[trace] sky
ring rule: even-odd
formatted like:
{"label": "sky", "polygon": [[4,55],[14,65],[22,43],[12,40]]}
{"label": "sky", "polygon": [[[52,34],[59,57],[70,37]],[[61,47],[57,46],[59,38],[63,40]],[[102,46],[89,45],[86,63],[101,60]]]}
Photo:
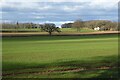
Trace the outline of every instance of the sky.
{"label": "sky", "polygon": [[79,20],[79,19],[84,21],[93,20],[105,20],[118,21],[118,4],[119,0],[2,0],[2,1],[0,0],[0,13],[1,17],[0,18],[0,22],[10,22],[14,23],[18,21],[18,22],[25,23],[29,22],[38,23],[55,23],[58,27],[62,24],[65,23],[74,22],[75,20]]}

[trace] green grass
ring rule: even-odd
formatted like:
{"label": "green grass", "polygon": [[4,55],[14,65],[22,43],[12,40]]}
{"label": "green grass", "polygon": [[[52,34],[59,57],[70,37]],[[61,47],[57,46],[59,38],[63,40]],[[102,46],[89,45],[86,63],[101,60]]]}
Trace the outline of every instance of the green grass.
{"label": "green grass", "polygon": [[[77,32],[77,29],[73,28],[61,28],[61,31],[64,32]],[[82,30],[81,28],[79,32],[95,32],[95,30],[90,29],[86,28],[82,28]]]}
{"label": "green grass", "polygon": [[[41,32],[42,33],[40,28],[32,29],[25,29],[22,28],[18,29],[0,29],[0,31],[7,32],[17,32],[15,31],[24,32]],[[61,28],[59,29],[63,32],[60,33],[65,33],[72,32],[77,33],[75,32],[79,33],[80,32],[84,33],[85,32],[95,32],[95,31],[91,29],[85,28],[82,29],[78,32],[77,31],[77,29],[73,28]]]}
{"label": "green grass", "polygon": [[[3,72],[4,74],[9,73],[25,72],[34,71],[40,71],[47,70],[51,69],[51,68],[56,70],[60,68],[57,67],[72,68],[81,68],[79,67],[88,68],[92,68],[104,66],[115,66],[117,65],[118,45],[118,37],[115,33],[115,35],[100,35],[80,36],[42,36],[22,37],[3,37],[3,45],[2,43],[3,49],[3,56],[2,54],[3,60]],[[34,77],[59,77],[59,76],[63,77],[70,76],[70,78],[73,77],[73,78],[79,76],[81,73],[74,74],[74,73],[69,72],[64,74],[58,73],[54,75],[53,74],[49,75],[44,75],[40,76],[38,73],[37,76],[33,74],[20,74],[16,76],[7,76],[10,77],[29,77],[27,76]],[[93,71],[91,75],[93,76],[91,76],[86,73],[85,73],[84,77],[95,77],[101,74],[102,73],[99,74]]]}

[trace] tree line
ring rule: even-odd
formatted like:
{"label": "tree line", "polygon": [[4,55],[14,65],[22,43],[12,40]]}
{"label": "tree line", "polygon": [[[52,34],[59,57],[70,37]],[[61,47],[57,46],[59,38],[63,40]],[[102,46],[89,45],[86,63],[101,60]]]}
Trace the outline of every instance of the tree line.
{"label": "tree line", "polygon": [[118,29],[118,22],[114,22],[106,20],[93,20],[87,21],[77,20],[72,23],[66,23],[61,25],[62,28],[76,28],[78,32],[79,31],[80,31],[81,28],[86,28],[93,29],[97,27],[99,27],[101,31],[108,31],[106,30],[117,31]]}
{"label": "tree line", "polygon": [[[99,27],[101,31],[108,31],[106,30],[117,31],[118,29],[118,24],[119,23],[105,20],[93,20],[87,21],[77,20],[72,23],[65,23],[61,25],[61,28],[75,28],[77,32],[78,31],[79,32],[82,28],[86,28],[93,29],[97,27]],[[58,32],[62,32],[61,31],[59,27],[55,27],[57,26],[53,23],[46,23],[42,24],[28,23],[21,23],[18,22],[14,23],[2,23],[2,29],[15,29],[16,31],[20,29],[29,29],[38,28],[42,31],[48,32],[50,36],[52,33],[52,32],[56,32],[54,31]]]}
{"label": "tree line", "polygon": [[[14,29],[16,33],[17,31],[18,33],[19,29],[33,29],[37,28],[40,29],[41,33],[42,32],[44,31],[49,33],[49,35],[52,35],[52,31],[53,32],[57,31],[55,32],[61,32],[60,28],[59,27],[55,27],[57,26],[53,23],[46,23],[42,24],[28,23],[18,23],[18,21],[15,25],[15,23],[2,23],[2,27],[3,31],[5,29]],[[13,30],[12,32],[14,32]]]}
{"label": "tree line", "polygon": [[2,23],[2,29],[20,29],[18,28],[24,29],[28,29],[35,28],[39,28],[43,26],[42,24],[29,23],[21,23],[17,22],[15,23]]}

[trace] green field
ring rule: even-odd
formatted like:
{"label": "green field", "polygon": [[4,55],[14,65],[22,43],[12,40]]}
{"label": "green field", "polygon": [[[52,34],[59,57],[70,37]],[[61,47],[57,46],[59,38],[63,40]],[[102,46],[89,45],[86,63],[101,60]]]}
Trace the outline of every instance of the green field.
{"label": "green field", "polygon": [[[0,29],[0,31],[5,32],[41,32],[42,33],[41,29],[40,28],[32,29],[33,28],[29,29],[20,28],[18,29]],[[77,32],[77,29],[73,28],[61,28],[59,29],[63,32],[60,33],[69,33],[70,32],[79,33],[82,32],[80,33],[89,32],[95,32],[95,30],[86,28],[83,28],[79,31],[81,32]]]}
{"label": "green field", "polygon": [[118,50],[118,38],[117,34],[113,34],[109,35],[97,35],[77,36],[42,36],[22,37],[3,37],[3,42],[2,46],[3,50],[3,56],[2,54],[3,60],[3,78],[9,77],[13,77],[20,78],[18,77],[29,78],[84,78],[103,77],[117,77],[117,68],[116,70],[118,59],[117,60]]}
{"label": "green field", "polygon": [[[77,29],[75,28],[61,28],[60,30],[63,32],[77,32]],[[87,28],[83,28],[82,29],[81,28],[79,32],[81,33],[86,32],[95,32],[95,30]]]}

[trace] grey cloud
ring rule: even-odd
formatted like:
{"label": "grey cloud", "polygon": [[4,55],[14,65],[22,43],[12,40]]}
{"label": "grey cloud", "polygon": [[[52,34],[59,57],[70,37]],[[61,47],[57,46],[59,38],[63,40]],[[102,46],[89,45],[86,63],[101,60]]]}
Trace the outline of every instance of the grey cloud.
{"label": "grey cloud", "polygon": [[[54,22],[55,21],[59,22],[64,21],[73,21],[77,19],[89,20],[98,19],[106,19],[104,18],[108,19],[113,20],[117,19],[115,18],[114,17],[117,17],[118,11],[117,13],[117,8],[115,7],[114,6],[109,9],[104,8],[100,7],[99,6],[95,8],[96,7],[91,7],[90,3],[88,2],[59,2],[60,3],[52,2],[46,2],[48,3],[44,2],[45,3],[41,2],[36,3],[38,2],[34,3],[25,3],[27,4],[21,3],[13,3],[13,7],[11,4],[11,6],[7,5],[6,7],[5,4],[2,8],[2,19],[4,20],[17,21],[26,22],[24,21],[33,22],[43,22],[50,21]],[[65,8],[66,6],[66,10]],[[72,10],[73,9],[75,10]],[[70,10],[72,11],[69,11]],[[113,18],[112,17],[113,16]]]}

